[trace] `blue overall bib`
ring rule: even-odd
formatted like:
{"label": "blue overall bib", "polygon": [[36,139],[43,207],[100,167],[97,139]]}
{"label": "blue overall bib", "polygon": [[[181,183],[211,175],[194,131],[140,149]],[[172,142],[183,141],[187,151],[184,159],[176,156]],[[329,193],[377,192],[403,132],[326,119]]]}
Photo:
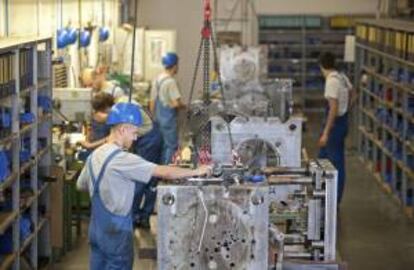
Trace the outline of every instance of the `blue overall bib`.
{"label": "blue overall bib", "polygon": [[[153,212],[156,200],[156,189],[157,179],[152,177],[148,184],[137,182],[136,185],[135,194],[133,206],[133,215],[134,221],[138,222],[141,219],[148,219]],[[162,143],[162,136],[159,128],[157,123],[153,121],[153,127],[148,133],[141,137],[136,140],[133,145],[134,153],[140,156],[146,160],[158,164],[161,162]],[[150,114],[147,112],[148,116],[152,119]],[[141,208],[141,205],[144,198],[144,203]]]}
{"label": "blue overall bib", "polygon": [[[348,111],[344,115],[336,117],[334,124],[330,132],[328,140],[326,146],[321,148],[318,157],[324,159],[328,159],[338,171],[338,192],[337,203],[339,207],[341,201],[344,189],[345,183],[345,139],[348,132]],[[325,127],[329,111],[329,105],[325,110],[325,114],[323,124]]]}
{"label": "blue overall bib", "polygon": [[110,132],[110,127],[104,123],[100,123],[93,119],[92,118],[91,125],[91,142],[94,142],[104,138],[108,136]]}
{"label": "blue overall bib", "polygon": [[132,217],[131,212],[124,216],[113,214],[104,205],[99,191],[102,178],[108,165],[115,155],[123,151],[119,149],[113,152],[106,158],[97,178],[93,172],[91,158],[88,159],[89,171],[93,186],[93,191],[91,207],[91,219],[89,227],[89,238],[91,250],[90,265],[90,270],[131,270],[133,266],[133,240]]}
{"label": "blue overall bib", "polygon": [[167,77],[158,82],[157,80],[156,84],[157,96],[155,102],[155,113],[156,119],[159,125],[163,140],[163,147],[161,163],[164,164],[170,164],[172,160],[174,154],[178,148],[177,122],[177,112],[175,108],[171,108],[167,105],[164,105],[161,101],[159,97],[160,90],[162,85],[167,79],[171,79],[171,77]]}

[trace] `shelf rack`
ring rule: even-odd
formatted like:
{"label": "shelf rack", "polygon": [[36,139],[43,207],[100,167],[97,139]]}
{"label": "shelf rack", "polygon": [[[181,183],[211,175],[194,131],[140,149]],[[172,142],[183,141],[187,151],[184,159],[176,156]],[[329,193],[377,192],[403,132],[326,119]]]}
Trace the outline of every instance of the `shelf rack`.
{"label": "shelf rack", "polygon": [[359,90],[358,131],[358,147],[361,158],[367,163],[380,185],[388,193],[402,206],[406,214],[413,218],[414,158],[414,28],[414,23],[405,21],[388,19],[374,20],[365,19],[357,22],[356,30],[357,40],[357,57],[359,61],[356,66],[357,78],[364,78]]}
{"label": "shelf rack", "polygon": [[344,72],[350,77],[351,81],[354,74],[353,64],[343,62],[344,50],[345,36],[354,34],[354,19],[357,17],[338,15],[325,17],[309,15],[279,15],[271,16],[265,15],[259,17],[259,43],[268,47],[268,71],[269,77],[285,77],[294,79],[295,95],[295,100],[303,106],[305,111],[321,111],[324,106],[323,90],[324,88],[324,79],[319,69],[318,61],[318,57],[321,51],[330,51],[336,55],[340,70]]}
{"label": "shelf rack", "polygon": [[[13,269],[21,269],[20,262],[24,258],[28,261],[33,269],[40,269],[43,265],[39,262],[45,259],[46,264],[51,261],[50,227],[48,212],[50,208],[49,189],[48,183],[43,183],[42,176],[47,175],[51,162],[51,146],[52,140],[51,131],[52,123],[51,118],[38,102],[39,96],[52,99],[51,69],[52,39],[46,36],[42,37],[23,37],[5,38],[0,40],[0,63],[3,75],[0,79],[0,86],[4,83],[5,73],[12,84],[7,93],[4,88],[0,87],[0,108],[5,108],[11,118],[11,127],[5,127],[0,124],[0,132],[8,128],[9,135],[0,137],[0,150],[9,153],[8,160],[10,164],[9,175],[4,179],[0,180],[0,237],[12,237],[12,251],[8,254],[0,254],[0,270]],[[20,228],[22,221],[26,218],[30,219],[30,234],[24,233],[24,239]],[[29,124],[22,124],[21,119],[22,113],[30,113],[32,119]],[[22,204],[22,188],[29,189],[32,195]],[[23,151],[27,146],[30,151],[28,158],[21,160]],[[7,66],[2,60],[5,55],[9,56]]]}

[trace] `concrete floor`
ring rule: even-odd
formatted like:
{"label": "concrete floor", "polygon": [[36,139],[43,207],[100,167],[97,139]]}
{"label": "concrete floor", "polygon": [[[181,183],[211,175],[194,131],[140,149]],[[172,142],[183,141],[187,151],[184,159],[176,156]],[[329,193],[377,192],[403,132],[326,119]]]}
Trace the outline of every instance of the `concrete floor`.
{"label": "concrete floor", "polygon": [[[349,270],[407,270],[414,269],[414,222],[407,219],[401,210],[390,197],[382,192],[370,173],[357,157],[354,151],[350,150],[347,154],[347,180],[344,198],[341,206],[339,220],[339,243],[338,247],[341,259],[347,262]],[[79,241],[77,248],[66,256],[55,268],[61,270],[73,270],[88,269],[88,249],[86,236]],[[304,135],[304,145],[308,150],[310,157],[315,157],[316,151],[317,132],[310,132],[318,129],[318,116],[310,116],[308,130]],[[148,233],[136,231],[137,241],[137,246],[144,247],[155,247],[155,231]],[[140,259],[136,257],[134,270],[155,270],[156,266],[154,261],[146,259]]]}

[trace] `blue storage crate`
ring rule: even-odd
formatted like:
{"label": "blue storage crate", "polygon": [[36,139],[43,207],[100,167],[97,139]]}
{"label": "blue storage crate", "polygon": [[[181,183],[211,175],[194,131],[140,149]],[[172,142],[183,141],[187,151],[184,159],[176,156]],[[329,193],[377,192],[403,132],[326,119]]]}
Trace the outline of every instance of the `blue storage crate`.
{"label": "blue storage crate", "polygon": [[412,170],[414,170],[414,155],[410,154],[412,155],[408,154],[410,155],[407,155],[407,166]]}
{"label": "blue storage crate", "polygon": [[401,68],[399,68],[398,71],[398,81],[402,82],[406,82],[409,81],[409,72]]}
{"label": "blue storage crate", "polygon": [[0,235],[0,254],[9,254],[13,252],[13,232],[11,227],[4,232],[4,234]]}
{"label": "blue storage crate", "polygon": [[413,115],[414,113],[414,96],[410,96],[409,98],[408,96],[407,105],[407,111],[411,114]]}
{"label": "blue storage crate", "polygon": [[392,140],[386,140],[384,144],[384,146],[388,151],[392,152],[393,150],[392,144]]}
{"label": "blue storage crate", "polygon": [[6,151],[0,151],[0,183],[4,182],[10,175],[10,163]]}
{"label": "blue storage crate", "polygon": [[21,242],[23,242],[32,234],[33,230],[33,224],[31,220],[30,215],[26,214],[23,214],[20,219],[20,224],[19,222],[20,228],[20,238]]}
{"label": "blue storage crate", "polygon": [[398,69],[390,68],[388,71],[388,76],[391,80],[396,81],[400,80],[399,79],[399,74]]}
{"label": "blue storage crate", "polygon": [[403,150],[401,146],[397,145],[397,149],[394,151],[393,152],[394,157],[398,160],[402,160],[403,158]]}
{"label": "blue storage crate", "polygon": [[21,114],[20,115],[20,123],[23,124],[30,124],[34,122],[35,121],[35,117],[33,113],[23,113]]}
{"label": "blue storage crate", "polygon": [[321,71],[319,65],[311,64],[313,65],[309,65],[307,68],[307,72],[313,74],[321,74]]}
{"label": "blue storage crate", "polygon": [[386,174],[385,172],[384,178],[385,182],[389,184],[393,183],[392,182],[392,173],[387,172]]}
{"label": "blue storage crate", "polygon": [[414,201],[413,198],[414,200],[413,195],[413,191],[410,187],[410,189],[407,189],[406,204],[406,205],[411,206],[412,206]]}
{"label": "blue storage crate", "polygon": [[10,129],[11,127],[11,117],[10,110],[6,108],[2,107],[1,109],[0,107],[0,128]]}
{"label": "blue storage crate", "polygon": [[407,139],[410,140],[414,140],[414,124],[412,124],[410,123],[408,127],[407,134]]}
{"label": "blue storage crate", "polygon": [[42,107],[43,112],[50,113],[52,112],[52,101],[51,97],[47,96],[43,96],[39,95],[38,98],[38,105],[41,109]]}
{"label": "blue storage crate", "polygon": [[283,70],[282,66],[276,65],[269,65],[268,72],[271,73],[282,73],[283,71]]}
{"label": "blue storage crate", "polygon": [[314,37],[307,37],[306,39],[306,43],[312,45],[318,44],[322,44],[322,40],[320,38]]}

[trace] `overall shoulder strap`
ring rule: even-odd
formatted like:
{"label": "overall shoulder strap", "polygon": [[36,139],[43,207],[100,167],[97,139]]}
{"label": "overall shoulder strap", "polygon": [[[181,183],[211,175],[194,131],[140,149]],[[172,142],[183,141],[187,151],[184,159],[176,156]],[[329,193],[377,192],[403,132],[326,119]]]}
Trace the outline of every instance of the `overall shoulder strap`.
{"label": "overall shoulder strap", "polygon": [[95,192],[97,192],[98,191],[100,182],[107,167],[107,166],[112,159],[119,153],[123,151],[120,149],[116,149],[106,158],[101,168],[97,179],[95,176],[92,166],[92,158],[89,159],[88,164],[90,173],[92,180],[94,191]]}
{"label": "overall shoulder strap", "polygon": [[162,84],[167,80],[173,78],[169,76],[167,76],[161,79],[162,80],[157,80],[156,82],[157,96],[159,96],[159,94]]}

